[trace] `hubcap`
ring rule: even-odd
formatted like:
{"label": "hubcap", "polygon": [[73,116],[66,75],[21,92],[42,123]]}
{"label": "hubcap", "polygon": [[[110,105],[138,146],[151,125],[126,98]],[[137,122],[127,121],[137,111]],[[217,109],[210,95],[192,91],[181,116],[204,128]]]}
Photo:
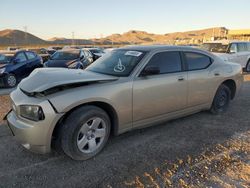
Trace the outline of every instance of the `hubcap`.
{"label": "hubcap", "polygon": [[8,85],[12,87],[14,87],[16,84],[16,80],[15,76],[11,75],[9,77],[8,75],[7,81]]}
{"label": "hubcap", "polygon": [[96,118],[92,118],[85,123],[83,124],[78,133],[77,140],[77,145],[79,150],[84,153],[91,153],[97,150],[100,146],[104,140],[106,133],[106,124],[104,120],[98,117],[94,117]]}

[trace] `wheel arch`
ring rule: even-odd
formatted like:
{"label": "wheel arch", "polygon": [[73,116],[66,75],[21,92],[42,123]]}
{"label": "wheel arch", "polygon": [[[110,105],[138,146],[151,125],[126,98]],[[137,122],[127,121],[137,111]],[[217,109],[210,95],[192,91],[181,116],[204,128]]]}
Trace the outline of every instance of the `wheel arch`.
{"label": "wheel arch", "polygon": [[236,92],[236,88],[237,90],[236,86],[237,88],[236,83],[233,79],[229,79],[224,81],[220,84],[222,85],[223,83],[225,85],[230,89],[231,93],[231,100],[234,99]]}
{"label": "wheel arch", "polygon": [[72,112],[81,107],[86,106],[90,106],[90,105],[98,107],[105,111],[108,115],[110,119],[111,123],[111,134],[114,135],[118,135],[118,126],[119,122],[117,113],[114,107],[111,105],[105,102],[99,101],[92,101],[94,102],[90,102],[84,103],[74,107],[66,112],[59,120],[56,124],[52,132],[52,137],[51,142],[53,139],[54,138],[58,138],[58,136],[60,133],[60,129],[62,125],[65,120]]}

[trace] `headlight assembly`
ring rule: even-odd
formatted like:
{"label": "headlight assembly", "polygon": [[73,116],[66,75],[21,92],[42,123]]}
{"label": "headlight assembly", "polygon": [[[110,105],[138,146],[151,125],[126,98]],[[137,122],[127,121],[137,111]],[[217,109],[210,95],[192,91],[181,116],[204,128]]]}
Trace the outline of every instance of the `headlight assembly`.
{"label": "headlight assembly", "polygon": [[27,119],[31,120],[36,121],[44,120],[45,117],[42,109],[40,106],[32,105],[21,105],[20,107],[19,105],[20,111],[20,116]]}

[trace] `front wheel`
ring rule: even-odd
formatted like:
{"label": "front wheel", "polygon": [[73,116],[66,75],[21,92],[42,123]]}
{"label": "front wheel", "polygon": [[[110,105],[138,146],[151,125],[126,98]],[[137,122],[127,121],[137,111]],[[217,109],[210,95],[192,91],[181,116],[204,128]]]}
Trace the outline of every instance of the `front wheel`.
{"label": "front wheel", "polygon": [[94,106],[84,106],[72,112],[67,118],[62,128],[61,133],[61,145],[64,152],[74,160],[86,160],[95,156],[102,150],[106,143],[109,137],[110,133],[110,129],[111,125],[109,117],[106,112],[99,108]]}
{"label": "front wheel", "polygon": [[212,106],[210,110],[213,114],[218,114],[226,111],[230,102],[231,98],[231,91],[226,85],[222,84],[218,89],[216,93],[213,101]]}

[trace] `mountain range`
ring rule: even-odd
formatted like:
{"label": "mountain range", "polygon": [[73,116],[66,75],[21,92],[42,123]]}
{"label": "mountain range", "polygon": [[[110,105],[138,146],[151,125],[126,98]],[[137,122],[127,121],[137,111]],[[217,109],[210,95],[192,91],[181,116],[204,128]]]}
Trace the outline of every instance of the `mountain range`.
{"label": "mountain range", "polygon": [[121,34],[113,34],[109,36],[103,38],[95,39],[73,39],[75,40],[65,38],[61,38],[55,37],[48,40],[44,40],[30,33],[18,30],[14,30],[8,29],[0,31],[0,46],[11,46],[15,45],[19,46],[32,45],[69,45],[73,44],[78,45],[109,45],[113,44],[117,45],[136,44],[172,44],[176,41],[194,41],[198,42],[206,38],[210,38],[214,36],[220,36],[220,37],[224,36],[229,31],[224,27],[215,27],[217,28],[212,28],[183,32],[179,32],[163,34],[156,34],[150,33],[143,31],[132,30]]}

